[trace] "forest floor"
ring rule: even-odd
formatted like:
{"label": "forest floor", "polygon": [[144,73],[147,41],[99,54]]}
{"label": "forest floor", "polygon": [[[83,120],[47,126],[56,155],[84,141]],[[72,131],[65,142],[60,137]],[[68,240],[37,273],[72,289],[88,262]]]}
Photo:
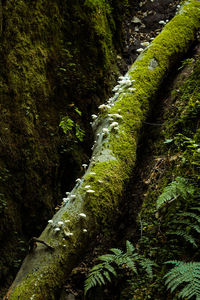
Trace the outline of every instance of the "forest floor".
{"label": "forest floor", "polygon": [[[108,252],[108,248],[118,247],[120,248],[125,245],[125,241],[129,240],[136,243],[141,234],[140,229],[136,223],[137,216],[139,211],[145,194],[147,190],[148,181],[161,173],[164,166],[162,157],[156,157],[154,145],[156,140],[160,139],[160,129],[163,122],[163,115],[166,108],[170,101],[169,92],[172,87],[173,81],[177,74],[171,74],[171,78],[168,83],[166,88],[163,87],[159,94],[159,100],[148,119],[144,124],[140,141],[138,147],[138,157],[136,166],[133,171],[133,175],[127,187],[122,200],[122,210],[116,227],[112,233],[112,238],[107,239],[100,233],[93,242],[84,260],[78,267],[73,270],[71,275],[64,286],[62,295],[60,300],[79,300],[83,299],[83,287],[85,276],[90,268],[97,262],[97,257]],[[136,59],[141,51],[137,50],[144,47],[143,42],[150,42],[161,32],[164,25],[176,14],[180,1],[164,0],[146,0],[138,3],[135,9],[136,13],[133,17],[129,17],[124,23],[125,40],[123,53],[117,57],[120,71],[124,74]],[[100,300],[115,300],[119,299],[120,287],[115,286],[112,292],[108,289],[99,289],[93,294],[91,299]]]}

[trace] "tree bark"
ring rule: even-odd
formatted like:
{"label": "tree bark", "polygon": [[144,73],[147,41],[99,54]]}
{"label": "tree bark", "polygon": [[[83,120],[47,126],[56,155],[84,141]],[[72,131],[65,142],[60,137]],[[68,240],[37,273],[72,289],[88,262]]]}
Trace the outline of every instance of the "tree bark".
{"label": "tree bark", "polygon": [[92,237],[100,231],[108,232],[112,222],[115,218],[116,212],[119,207],[120,199],[126,183],[130,176],[136,160],[136,153],[137,143],[141,127],[149,111],[151,104],[163,82],[164,77],[183,56],[189,49],[191,45],[195,40],[197,30],[200,28],[200,1],[192,0],[182,6],[179,13],[165,26],[163,30],[140,55],[122,81],[115,94],[106,105],[100,106],[100,113],[98,117],[93,123],[96,141],[90,163],[84,175],[75,186],[71,193],[63,201],[62,208],[53,216],[53,223],[49,223],[39,238],[54,249],[50,251],[45,245],[41,244],[26,257],[7,295],[7,299],[18,299],[22,300],[33,299],[55,299],[55,293],[82,257],[87,246]]}

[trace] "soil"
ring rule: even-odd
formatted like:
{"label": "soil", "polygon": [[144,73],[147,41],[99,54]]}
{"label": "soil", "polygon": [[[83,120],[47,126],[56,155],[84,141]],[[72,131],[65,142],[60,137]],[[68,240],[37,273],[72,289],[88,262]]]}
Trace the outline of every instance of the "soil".
{"label": "soil", "polygon": [[136,13],[134,16],[130,16],[124,23],[124,30],[125,34],[124,49],[121,56],[118,56],[119,62],[121,69],[122,73],[126,72],[129,67],[131,66],[140,53],[136,51],[140,48],[146,48],[140,43],[150,42],[161,32],[164,25],[163,22],[167,23],[167,22],[171,20],[176,13],[179,7],[180,0],[173,1],[171,0],[145,0],[138,2],[134,5],[134,9]]}

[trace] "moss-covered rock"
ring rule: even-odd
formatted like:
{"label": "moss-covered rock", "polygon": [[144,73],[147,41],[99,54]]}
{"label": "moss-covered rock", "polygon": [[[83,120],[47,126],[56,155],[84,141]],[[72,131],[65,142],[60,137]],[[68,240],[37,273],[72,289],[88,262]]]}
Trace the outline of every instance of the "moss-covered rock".
{"label": "moss-covered rock", "polygon": [[[175,62],[187,52],[191,44],[195,39],[195,31],[200,28],[200,3],[196,1],[190,1],[183,8],[180,14],[175,17],[137,60],[124,79],[129,87],[117,87],[118,91],[113,98],[109,100],[109,104],[99,108],[103,111],[93,125],[96,130],[96,141],[91,162],[86,173],[67,198],[63,200],[63,205],[51,222],[45,229],[40,238],[51,244],[54,248],[54,252],[48,252],[42,245],[34,252],[27,256],[9,292],[9,299],[28,299],[55,299],[56,292],[72,268],[79,260],[92,236],[101,230],[107,233],[116,216],[123,190],[127,180],[135,163],[137,142],[143,121],[147,116],[153,100],[166,74],[172,67]],[[87,232],[82,231],[87,228]]]}

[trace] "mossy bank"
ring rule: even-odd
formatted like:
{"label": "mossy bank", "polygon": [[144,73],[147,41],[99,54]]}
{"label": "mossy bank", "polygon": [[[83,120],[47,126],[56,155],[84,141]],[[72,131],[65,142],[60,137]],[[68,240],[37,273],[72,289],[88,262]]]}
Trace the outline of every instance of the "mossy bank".
{"label": "mossy bank", "polygon": [[[116,1],[109,5],[104,1],[61,1],[57,0],[50,3],[44,0],[34,1],[13,1],[0,1],[0,106],[1,110],[0,129],[0,213],[1,217],[0,234],[0,280],[2,285],[11,281],[26,251],[26,240],[32,235],[38,235],[47,220],[54,212],[54,208],[67,188],[71,188],[75,177],[82,172],[81,165],[86,159],[91,137],[88,118],[109,92],[117,72],[116,61],[116,53],[120,51],[122,43],[122,35],[118,37],[115,30],[122,32],[122,20],[127,7],[127,1]],[[62,117],[69,115],[81,128],[89,133],[82,143],[77,139],[73,131],[66,136],[58,126]],[[82,112],[81,116],[77,112]]]}
{"label": "mossy bank", "polygon": [[[72,267],[76,265],[93,235],[102,230],[106,235],[112,225],[110,221],[114,222],[119,208],[122,192],[135,164],[137,144],[142,123],[147,117],[150,108],[162,83],[163,78],[172,67],[189,49],[196,37],[196,32],[200,27],[200,3],[196,1],[191,1],[183,7],[180,13],[166,26],[162,32],[142,54],[131,68],[129,72],[123,79],[123,87],[117,87],[118,92],[109,100],[109,104],[103,106],[104,109],[94,123],[96,141],[92,159],[86,173],[67,198],[63,200],[62,206],[51,222],[42,233],[41,238],[50,243],[54,248],[53,254],[49,253],[40,246],[34,253],[27,256],[8,294],[10,299],[25,299],[29,298],[38,299],[44,299],[48,295],[48,299],[56,299],[56,292],[69,274]],[[87,234],[83,233],[86,228]],[[115,118],[119,119],[117,123]]]}

